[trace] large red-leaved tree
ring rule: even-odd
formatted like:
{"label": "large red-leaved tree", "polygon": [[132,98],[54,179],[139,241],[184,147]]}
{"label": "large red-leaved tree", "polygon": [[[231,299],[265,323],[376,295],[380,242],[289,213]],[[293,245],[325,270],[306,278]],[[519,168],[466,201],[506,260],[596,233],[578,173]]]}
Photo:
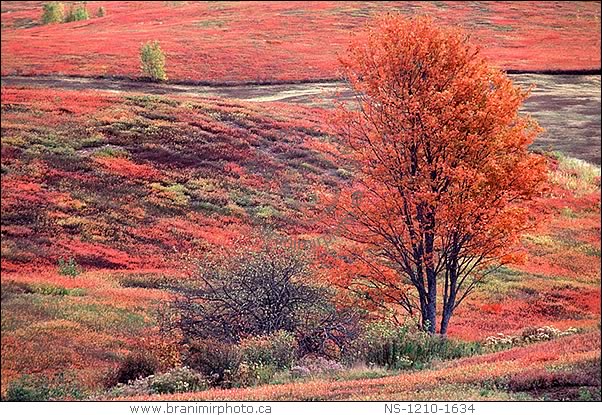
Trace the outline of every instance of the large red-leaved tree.
{"label": "large red-leaved tree", "polygon": [[345,76],[356,94],[357,104],[339,111],[336,126],[347,141],[359,168],[356,185],[341,195],[335,213],[343,236],[351,243],[347,260],[334,274],[333,281],[357,293],[364,302],[391,308],[399,306],[420,316],[424,329],[445,334],[454,311],[490,271],[515,259],[518,237],[530,224],[524,202],[535,195],[547,176],[544,157],[529,153],[528,147],[540,130],[536,122],[519,114],[518,110],[529,92],[514,86],[505,73],[489,65],[460,29],[442,27],[427,18],[406,19],[396,14],[378,17],[367,31],[356,38],[342,62]]}

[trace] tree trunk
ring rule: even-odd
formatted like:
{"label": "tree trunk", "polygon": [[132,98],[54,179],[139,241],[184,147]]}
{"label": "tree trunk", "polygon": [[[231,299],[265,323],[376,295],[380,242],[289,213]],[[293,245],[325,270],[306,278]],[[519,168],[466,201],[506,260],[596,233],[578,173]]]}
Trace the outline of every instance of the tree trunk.
{"label": "tree trunk", "polygon": [[447,306],[445,309],[444,307],[441,323],[440,330],[440,334],[442,335],[446,335],[450,319],[451,319],[452,314],[452,310],[450,310]]}
{"label": "tree trunk", "polygon": [[422,317],[426,325],[427,323],[428,332],[432,334],[436,334],[436,301],[429,301],[426,306],[426,315]]}
{"label": "tree trunk", "polygon": [[440,332],[441,335],[446,335],[449,323],[453,313],[456,301],[457,289],[457,284],[458,268],[456,257],[446,271],[449,276],[449,283],[446,283],[446,292],[444,297],[444,301],[441,321]]}
{"label": "tree trunk", "polygon": [[437,313],[436,309],[437,299],[437,276],[434,270],[429,266],[426,271],[427,277],[428,296],[427,307],[427,320],[429,323],[429,332],[433,334],[436,333],[437,323]]}

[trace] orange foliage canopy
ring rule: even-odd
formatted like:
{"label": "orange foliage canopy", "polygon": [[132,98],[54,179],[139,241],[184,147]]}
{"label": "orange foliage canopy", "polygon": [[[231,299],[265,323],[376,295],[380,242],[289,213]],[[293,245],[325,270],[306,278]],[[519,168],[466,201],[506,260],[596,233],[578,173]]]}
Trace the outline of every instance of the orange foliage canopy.
{"label": "orange foliage canopy", "polygon": [[341,108],[335,121],[341,135],[347,139],[361,172],[355,187],[340,197],[335,215],[344,238],[363,246],[348,256],[363,267],[340,267],[336,282],[361,293],[361,298],[383,306],[398,304],[411,313],[419,311],[424,325],[432,332],[437,331],[437,290],[443,295],[440,332],[445,333],[454,310],[492,268],[514,260],[517,237],[528,225],[527,209],[519,204],[535,195],[546,177],[546,164],[543,157],[528,153],[528,148],[540,129],[535,121],[518,114],[519,107],[529,92],[514,86],[505,74],[489,65],[460,30],[436,26],[427,18],[406,19],[395,14],[377,18],[374,25],[357,38],[342,61],[345,76],[357,94],[357,105],[354,109]]}

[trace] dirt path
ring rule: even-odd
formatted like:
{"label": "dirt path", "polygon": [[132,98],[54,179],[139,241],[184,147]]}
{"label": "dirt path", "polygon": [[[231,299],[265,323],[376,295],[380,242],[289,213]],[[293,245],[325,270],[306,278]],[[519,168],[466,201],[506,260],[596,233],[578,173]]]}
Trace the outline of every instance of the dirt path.
{"label": "dirt path", "polygon": [[[601,154],[601,112],[600,75],[562,75],[512,74],[512,78],[517,84],[527,87],[532,84],[536,85],[531,96],[524,105],[524,112],[531,114],[542,126],[546,131],[539,137],[533,147],[558,150],[575,157],[600,165]],[[187,96],[214,96],[226,98],[240,99],[252,102],[284,102],[331,108],[337,100],[348,100],[352,98],[352,93],[343,83],[334,81],[289,84],[212,86],[179,84],[156,84],[132,80],[50,76],[31,77],[23,76],[8,76],[1,79],[2,86],[20,86],[78,90],[91,89],[119,93],[165,94]]]}
{"label": "dirt path", "polygon": [[[6,76],[1,79],[2,86],[22,86],[77,90],[93,89],[119,93],[133,93],[202,96],[215,96],[261,102],[283,101],[307,104],[323,104],[320,102],[314,103],[312,98],[316,96],[333,99],[338,92],[346,89],[343,83],[337,81],[294,83],[254,84],[232,85],[198,85],[171,83],[162,84],[123,79],[72,77],[50,76]],[[351,98],[349,91],[346,95],[343,99]]]}

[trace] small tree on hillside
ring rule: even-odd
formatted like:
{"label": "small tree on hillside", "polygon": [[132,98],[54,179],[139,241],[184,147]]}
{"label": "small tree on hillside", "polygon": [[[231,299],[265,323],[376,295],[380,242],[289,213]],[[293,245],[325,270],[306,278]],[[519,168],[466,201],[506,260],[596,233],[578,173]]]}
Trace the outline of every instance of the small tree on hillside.
{"label": "small tree on hillside", "polygon": [[96,17],[104,17],[106,14],[105,8],[101,6],[101,7],[98,8],[96,12]]}
{"label": "small tree on hillside", "polygon": [[[424,18],[406,19],[396,14],[378,18],[375,25],[356,41],[342,61],[346,76],[357,95],[357,110],[340,110],[337,125],[350,146],[360,169],[357,186],[341,196],[336,213],[343,235],[357,248],[336,271],[335,282],[355,291],[361,300],[389,308],[396,305],[421,316],[423,326],[431,332],[445,334],[454,311],[492,269],[515,259],[518,236],[528,225],[528,211],[518,203],[532,197],[545,179],[545,160],[526,150],[540,129],[537,123],[517,113],[528,93],[515,86],[504,73],[489,66],[460,30],[444,28]],[[438,306],[442,320],[437,325]],[[360,191],[363,197],[353,198]]]}
{"label": "small tree on hillside", "polygon": [[64,5],[59,2],[52,2],[43,4],[43,8],[42,23],[44,24],[61,23],[64,18]]}
{"label": "small tree on hillside", "polygon": [[152,41],[143,44],[140,50],[141,68],[143,74],[153,80],[159,81],[163,81],[167,80],[167,77],[165,69],[165,55],[160,46],[159,41]]}

